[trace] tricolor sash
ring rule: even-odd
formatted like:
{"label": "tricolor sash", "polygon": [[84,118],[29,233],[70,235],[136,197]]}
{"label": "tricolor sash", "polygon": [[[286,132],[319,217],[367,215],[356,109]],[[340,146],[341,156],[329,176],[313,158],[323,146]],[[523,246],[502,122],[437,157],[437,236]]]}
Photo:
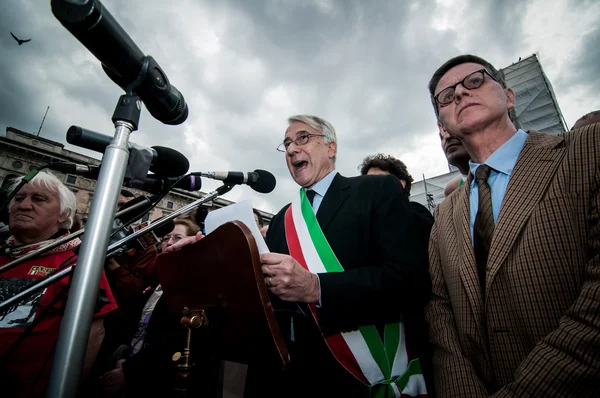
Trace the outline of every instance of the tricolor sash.
{"label": "tricolor sash", "polygon": [[[372,397],[378,398],[391,397],[427,397],[426,388],[420,365],[419,358],[409,361],[403,322],[385,324],[383,343],[375,326],[363,326],[354,331],[335,334],[324,338],[330,350],[341,365],[362,383],[370,387]],[[285,232],[290,255],[306,269],[313,273],[340,272],[344,270],[330,246],[319,225],[313,210],[306,196],[304,189],[300,189],[300,193],[292,202],[285,215]],[[315,304],[308,305],[316,322],[319,324]]]}

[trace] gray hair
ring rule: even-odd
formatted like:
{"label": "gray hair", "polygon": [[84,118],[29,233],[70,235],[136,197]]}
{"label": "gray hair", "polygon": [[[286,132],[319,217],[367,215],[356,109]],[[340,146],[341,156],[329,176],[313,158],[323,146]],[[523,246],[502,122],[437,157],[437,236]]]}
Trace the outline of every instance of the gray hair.
{"label": "gray hair", "polygon": [[[54,175],[46,172],[41,171],[28,183],[38,187],[57,192],[60,205],[60,216],[68,216],[67,220],[61,223],[58,227],[69,230],[72,227],[76,211],[77,201],[74,193]],[[12,191],[23,181],[24,177],[15,180],[9,189]],[[10,208],[14,203],[14,199],[12,199],[9,206]]]}
{"label": "gray hair", "polygon": [[[288,118],[288,122],[290,125],[295,122],[303,123],[321,132],[324,136],[324,141],[327,145],[332,142],[337,142],[336,131],[332,124],[324,119],[317,116],[304,114],[298,114],[300,115],[295,115]],[[333,159],[334,163],[336,162],[337,152]]]}
{"label": "gray hair", "polygon": [[496,69],[491,63],[480,57],[469,54],[454,57],[446,62],[435,71],[428,85],[428,87],[430,94],[430,98],[437,118],[439,118],[439,111],[438,106],[434,97],[436,87],[441,79],[448,71],[456,66],[466,63],[473,63],[478,64],[484,67],[492,77],[495,80],[504,88],[508,88],[507,87],[503,74]]}

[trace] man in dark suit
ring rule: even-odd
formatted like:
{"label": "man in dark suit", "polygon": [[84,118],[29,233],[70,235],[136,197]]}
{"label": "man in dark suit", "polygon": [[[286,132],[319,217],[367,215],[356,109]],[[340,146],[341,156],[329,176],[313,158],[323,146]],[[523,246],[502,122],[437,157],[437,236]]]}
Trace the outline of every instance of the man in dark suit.
{"label": "man in dark suit", "polygon": [[[400,160],[390,155],[377,154],[375,155],[367,156],[363,161],[359,167],[361,175],[383,175],[390,174],[395,176],[402,186],[408,197],[410,197],[411,185],[414,180],[404,163]],[[420,227],[422,238],[424,241],[428,241],[431,228],[434,222],[431,212],[424,206],[417,202],[411,201],[410,205],[416,217]]]}
{"label": "man in dark suit", "polygon": [[461,140],[470,157],[470,171],[468,181],[436,208],[429,250],[433,293],[425,314],[430,323],[436,393],[441,397],[599,397],[600,390],[600,123],[559,135],[551,135],[517,129],[508,114],[515,104],[515,94],[505,84],[501,74],[488,62],[471,54],[450,59],[433,74],[429,88],[436,115],[444,129]]}
{"label": "man in dark suit", "polygon": [[[271,221],[267,236],[267,242],[272,253],[260,255],[266,284],[273,295],[274,309],[278,311],[280,327],[287,341],[291,356],[290,369],[282,374],[271,373],[258,389],[248,388],[246,396],[277,397],[368,397],[371,392],[382,397],[395,397],[401,393],[418,397],[426,391],[417,359],[422,347],[413,343],[423,331],[413,329],[410,319],[418,316],[429,299],[430,285],[426,264],[421,260],[426,243],[413,238],[414,218],[406,195],[394,176],[381,176],[344,178],[335,171],[337,145],[334,126],[319,117],[307,115],[291,116],[280,151],[284,152],[290,175],[301,188],[292,204],[284,207]],[[378,352],[372,355],[370,347]],[[386,349],[382,343],[384,333]]]}

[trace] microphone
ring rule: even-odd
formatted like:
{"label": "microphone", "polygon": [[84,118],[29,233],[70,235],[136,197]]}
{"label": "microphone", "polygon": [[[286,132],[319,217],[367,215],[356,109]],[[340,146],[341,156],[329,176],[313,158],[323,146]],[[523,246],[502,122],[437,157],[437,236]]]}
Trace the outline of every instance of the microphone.
{"label": "microphone", "polygon": [[144,183],[139,189],[152,193],[156,193],[163,192],[163,190],[169,190],[173,188],[177,188],[189,191],[197,191],[201,189],[202,181],[199,176],[193,175],[186,176],[179,181],[179,177],[173,178],[166,178],[166,180],[149,175]]}
{"label": "microphone", "polygon": [[201,176],[222,181],[227,184],[245,184],[250,186],[254,190],[260,193],[269,193],[273,191],[276,185],[276,180],[273,174],[267,171],[258,169],[253,172],[208,172],[192,173],[192,175],[200,174]]}
{"label": "microphone", "polygon": [[134,210],[130,210],[115,220],[122,225],[129,224],[141,218],[147,211],[151,209],[153,204],[159,199],[160,195],[153,195],[149,197],[147,196],[142,196],[136,197],[126,202],[121,205],[120,211],[124,211],[133,206],[143,202],[144,204]]}
{"label": "microphone", "polygon": [[126,237],[129,234],[125,225],[129,224],[139,219],[151,208],[153,203],[159,198],[156,197],[139,196],[123,204],[120,211],[122,211],[144,202],[141,206],[132,209],[119,217],[114,219],[109,244],[110,245],[115,243]]}
{"label": "microphone", "polygon": [[[161,237],[173,231],[175,227],[175,223],[171,220],[156,228],[141,235],[136,239],[131,240],[111,253],[109,257],[117,257],[133,249],[137,249],[139,251],[144,251],[160,243]],[[125,231],[121,231],[113,240],[113,244],[127,236],[134,231],[151,223],[144,223],[138,227]]]}
{"label": "microphone", "polygon": [[93,179],[97,179],[100,171],[100,166],[83,165],[74,163],[56,162],[48,165],[49,169],[57,171],[68,174],[73,174]]}
{"label": "microphone", "polygon": [[[154,175],[148,175],[141,187],[137,185],[133,187],[151,193],[157,193],[174,188],[177,188],[189,191],[197,191],[201,189],[202,184],[201,177],[194,175],[189,175],[182,178],[178,177],[172,177],[158,178]],[[74,163],[56,162],[48,165],[49,169],[68,174],[73,174],[93,179],[97,179],[100,171],[100,166],[83,165]],[[124,185],[126,186],[133,185],[125,182]]]}
{"label": "microphone", "polygon": [[188,118],[188,108],[183,96],[175,87],[171,85],[165,73],[153,58],[144,54],[99,0],[51,0],[51,6],[53,14],[68,31],[74,36],[100,61],[105,72],[111,79],[128,93],[132,90],[140,97],[153,117],[165,124],[174,125],[183,123]]}
{"label": "microphone", "polygon": [[[149,148],[143,148],[149,150],[152,154],[152,163],[149,170],[158,175],[170,177],[175,177],[183,175],[187,173],[189,169],[189,160],[181,153],[173,149],[160,146],[156,146]],[[104,153],[111,141],[112,137],[76,126],[72,126],[68,129],[66,138],[68,143],[94,151]],[[129,142],[129,149],[137,145]]]}

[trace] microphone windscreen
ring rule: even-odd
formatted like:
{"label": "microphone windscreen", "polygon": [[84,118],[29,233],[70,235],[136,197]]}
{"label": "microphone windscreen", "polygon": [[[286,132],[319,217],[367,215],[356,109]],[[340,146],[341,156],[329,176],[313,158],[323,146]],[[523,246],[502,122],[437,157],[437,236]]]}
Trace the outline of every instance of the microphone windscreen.
{"label": "microphone windscreen", "polygon": [[178,182],[173,185],[174,188],[178,188],[183,189],[189,191],[196,191],[200,190],[202,186],[202,182],[201,177],[193,175],[188,175],[190,176],[186,176]]}
{"label": "microphone windscreen", "polygon": [[209,212],[208,208],[201,206],[199,206],[196,211],[195,216],[195,221],[198,226],[202,226]]}
{"label": "microphone windscreen", "polygon": [[139,203],[146,201],[145,205],[141,206],[135,210],[126,213],[119,217],[119,218],[123,224],[128,224],[142,217],[150,208],[152,204],[148,197],[144,196],[140,196],[135,198],[128,201],[121,205],[120,210],[121,211],[125,210]]}
{"label": "microphone windscreen", "polygon": [[253,171],[258,174],[258,179],[256,183],[252,187],[252,189],[260,193],[268,193],[272,192],[275,188],[276,184],[276,180],[274,175],[268,171],[256,169],[258,170]]}
{"label": "microphone windscreen", "polygon": [[174,230],[175,226],[174,222],[170,219],[169,221],[153,230],[156,235],[159,239],[164,236],[168,234]]}
{"label": "microphone windscreen", "polygon": [[168,177],[177,177],[186,174],[189,169],[189,161],[183,154],[171,148],[159,146],[152,147],[156,152],[156,156],[152,163],[150,170],[151,171],[159,176]]}

